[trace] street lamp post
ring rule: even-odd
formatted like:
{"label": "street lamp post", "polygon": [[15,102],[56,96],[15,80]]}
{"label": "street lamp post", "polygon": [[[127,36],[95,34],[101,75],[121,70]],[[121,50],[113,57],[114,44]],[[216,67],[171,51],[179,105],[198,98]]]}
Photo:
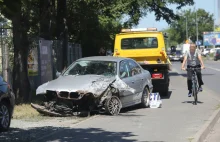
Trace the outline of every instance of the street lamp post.
{"label": "street lamp post", "polygon": [[188,40],[188,27],[187,23],[188,23],[187,19],[187,15],[186,17],[186,40]]}

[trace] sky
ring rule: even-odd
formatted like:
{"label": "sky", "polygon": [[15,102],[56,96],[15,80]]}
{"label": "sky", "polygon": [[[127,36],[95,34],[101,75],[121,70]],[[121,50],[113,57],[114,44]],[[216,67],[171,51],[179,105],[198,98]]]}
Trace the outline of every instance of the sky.
{"label": "sky", "polygon": [[[139,21],[139,26],[138,24],[136,28],[140,28],[155,27],[159,30],[162,30],[168,28],[168,25],[165,20],[156,21],[155,18],[154,13],[149,13],[148,15],[144,17]],[[187,6],[181,9],[194,9],[194,7],[204,9],[211,14],[214,14],[215,19],[215,23],[217,23],[217,20],[216,20],[218,16],[217,9],[217,1],[219,0],[194,0],[195,4],[194,6]],[[171,5],[173,6],[168,7],[172,9],[173,9],[174,12],[176,12],[175,6]]]}

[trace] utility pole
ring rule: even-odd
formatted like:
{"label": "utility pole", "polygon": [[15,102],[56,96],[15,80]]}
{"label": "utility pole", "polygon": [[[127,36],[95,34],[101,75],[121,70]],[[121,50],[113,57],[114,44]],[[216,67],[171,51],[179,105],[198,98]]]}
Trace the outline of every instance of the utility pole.
{"label": "utility pole", "polygon": [[197,13],[197,8],[196,10],[196,29],[197,39],[196,37],[197,41],[198,43],[198,26]]}
{"label": "utility pole", "polygon": [[[214,1],[214,12],[213,16],[214,14],[213,25],[213,34],[215,34],[215,5],[216,7],[215,3],[216,4],[215,0]],[[213,48],[215,48],[215,44],[213,44]]]}
{"label": "utility pole", "polygon": [[187,19],[187,15],[186,17],[186,40],[188,40],[188,27],[187,23],[188,23]]}

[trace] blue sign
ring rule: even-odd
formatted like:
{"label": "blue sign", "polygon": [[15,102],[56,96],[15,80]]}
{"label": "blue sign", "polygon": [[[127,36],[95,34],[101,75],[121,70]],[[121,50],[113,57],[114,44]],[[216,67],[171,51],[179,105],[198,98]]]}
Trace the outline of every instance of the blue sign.
{"label": "blue sign", "polygon": [[200,45],[199,46],[201,45],[201,41],[196,41],[196,45]]}

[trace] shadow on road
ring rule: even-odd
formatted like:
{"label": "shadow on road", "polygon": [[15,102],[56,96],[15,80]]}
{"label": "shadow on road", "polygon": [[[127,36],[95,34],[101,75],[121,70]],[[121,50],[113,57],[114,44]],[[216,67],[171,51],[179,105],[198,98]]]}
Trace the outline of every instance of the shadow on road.
{"label": "shadow on road", "polygon": [[126,108],[121,109],[120,114],[118,115],[122,114],[122,116],[145,116],[143,115],[137,115],[136,112],[132,112],[139,109],[141,109],[143,108],[139,105],[133,105],[135,106],[131,106]]}
{"label": "shadow on road", "polygon": [[[181,103],[194,104],[194,101],[185,101]],[[198,104],[203,104],[205,102],[197,101]]]}
{"label": "shadow on road", "polygon": [[[135,136],[137,136],[129,132],[114,132],[106,131],[100,128],[84,128],[86,129],[79,128],[75,128],[55,127],[39,127],[37,128],[33,128],[26,130],[25,129],[11,128],[9,132],[7,132],[1,133],[0,137],[0,141],[9,142],[21,142],[42,141],[47,141],[68,142],[101,142],[99,141],[108,142],[112,141],[117,142],[137,142],[137,140],[131,138]],[[144,141],[147,142],[149,141]]]}
{"label": "shadow on road", "polygon": [[171,95],[172,95],[172,91],[169,91],[167,96],[165,96],[161,95],[161,99],[170,99]]}

